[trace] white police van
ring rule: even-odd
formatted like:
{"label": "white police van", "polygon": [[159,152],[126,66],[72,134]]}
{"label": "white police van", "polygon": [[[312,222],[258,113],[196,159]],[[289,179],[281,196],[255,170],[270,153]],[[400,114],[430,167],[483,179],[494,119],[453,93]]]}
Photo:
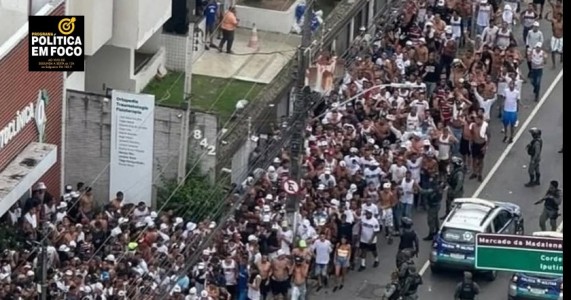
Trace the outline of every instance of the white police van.
{"label": "white police van", "polygon": [[[563,276],[517,272],[512,275],[508,290],[508,299],[511,300],[563,300]],[[563,239],[563,233],[550,231],[545,231],[543,232],[534,232],[533,236],[550,238]]]}
{"label": "white police van", "polygon": [[[438,233],[434,239],[430,256],[430,265],[432,273],[436,273],[444,269],[451,269],[469,271],[475,271],[475,243],[476,233],[523,234],[524,230],[524,220],[519,206],[511,203],[492,201],[475,198],[460,198],[454,200],[452,209],[445,219]],[[493,281],[497,275],[497,271],[482,271],[488,280]]]}

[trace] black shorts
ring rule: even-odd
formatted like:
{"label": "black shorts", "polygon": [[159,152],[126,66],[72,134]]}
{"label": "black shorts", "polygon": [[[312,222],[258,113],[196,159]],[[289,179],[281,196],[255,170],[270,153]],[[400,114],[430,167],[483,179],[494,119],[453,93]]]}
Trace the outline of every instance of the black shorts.
{"label": "black shorts", "polygon": [[373,252],[377,250],[377,248],[376,244],[372,243],[373,244],[366,243],[362,243],[361,241],[359,248],[364,251],[366,251]]}
{"label": "black shorts", "polygon": [[480,159],[484,158],[484,155],[483,148],[485,145],[485,143],[477,143],[473,142],[471,148],[471,154],[473,158]]}
{"label": "black shorts", "polygon": [[262,295],[267,295],[270,291],[270,287],[269,280],[270,280],[269,278],[261,280],[260,289]]}
{"label": "black shorts", "polygon": [[460,146],[459,151],[461,155],[466,156],[470,155],[471,153],[470,145],[470,141],[466,140],[467,139],[462,138],[460,142]]}
{"label": "black shorts", "polygon": [[440,174],[447,174],[448,170],[449,160],[439,160],[438,162],[439,170]]}
{"label": "black shorts", "polygon": [[287,296],[289,288],[290,288],[290,282],[289,280],[277,281],[273,279],[270,280],[270,285],[271,291],[273,295],[280,295]]}

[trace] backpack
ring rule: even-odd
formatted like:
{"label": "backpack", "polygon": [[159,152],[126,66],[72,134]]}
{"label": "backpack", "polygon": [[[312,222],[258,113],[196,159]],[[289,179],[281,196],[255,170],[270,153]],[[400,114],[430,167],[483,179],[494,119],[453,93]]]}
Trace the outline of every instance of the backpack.
{"label": "backpack", "polygon": [[535,155],[535,151],[534,144],[535,140],[531,141],[527,146],[527,152],[529,156],[533,156]]}
{"label": "backpack", "polygon": [[459,294],[459,299],[468,300],[474,299],[475,296],[474,287],[473,283],[463,283],[462,286],[462,288]]}
{"label": "backpack", "polygon": [[535,151],[535,144],[533,143],[539,143],[539,148],[541,152],[542,146],[542,140],[540,139],[533,139],[527,146],[527,151],[528,155],[533,156],[536,154]]}
{"label": "backpack", "polygon": [[419,286],[423,283],[422,280],[422,279],[418,273],[414,273],[416,274],[410,274],[409,277],[410,283],[407,291],[403,291],[406,293],[415,293]]}

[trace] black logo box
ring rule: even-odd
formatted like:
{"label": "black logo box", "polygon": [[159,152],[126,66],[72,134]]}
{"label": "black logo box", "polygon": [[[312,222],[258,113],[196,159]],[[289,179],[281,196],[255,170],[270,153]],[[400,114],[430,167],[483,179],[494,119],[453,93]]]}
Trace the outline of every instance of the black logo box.
{"label": "black logo box", "polygon": [[[43,71],[44,72],[65,72],[84,71],[84,57],[85,29],[84,16],[28,16],[28,26],[29,30],[28,34],[29,70],[31,72]],[[69,36],[80,37],[82,42],[81,46],[83,56],[60,56],[36,57],[32,57],[32,33],[36,32],[53,33],[59,36],[62,36],[58,29],[58,25],[61,20],[67,18],[75,18],[75,29]],[[57,59],[57,64],[52,60]]]}

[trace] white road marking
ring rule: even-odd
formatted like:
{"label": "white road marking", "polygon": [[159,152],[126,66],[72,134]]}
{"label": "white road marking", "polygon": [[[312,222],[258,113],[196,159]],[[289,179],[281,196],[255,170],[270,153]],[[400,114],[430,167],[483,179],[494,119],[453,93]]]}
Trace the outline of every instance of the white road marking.
{"label": "white road marking", "polygon": [[[529,115],[524,123],[522,124],[514,137],[514,141],[507,146],[482,182],[472,196],[472,198],[477,198],[497,171],[511,150],[522,135],[526,131],[532,120],[542,106],[547,100],[559,82],[562,78],[563,74],[563,70],[561,70],[552,83],[548,88],[539,102],[534,108]],[[423,275],[430,266],[430,262],[431,261],[427,260],[419,271],[419,275]],[[562,228],[563,222],[558,226]]]}
{"label": "white road marking", "polygon": [[430,262],[431,261],[427,260],[422,267],[419,272],[420,277],[421,276],[425,273],[428,268],[430,264]]}

